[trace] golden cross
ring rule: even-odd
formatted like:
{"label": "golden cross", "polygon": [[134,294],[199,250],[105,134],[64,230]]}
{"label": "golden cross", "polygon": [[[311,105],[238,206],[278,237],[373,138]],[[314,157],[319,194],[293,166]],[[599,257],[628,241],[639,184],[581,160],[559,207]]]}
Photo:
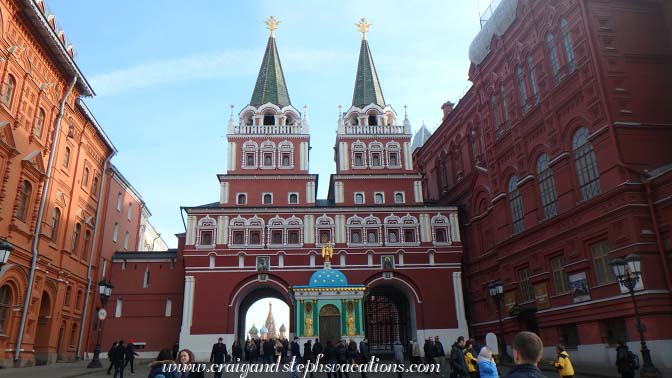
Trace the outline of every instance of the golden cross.
{"label": "golden cross", "polygon": [[273,36],[274,34],[274,30],[276,30],[281,22],[274,17],[276,16],[269,16],[271,17],[263,22],[267,25],[267,27],[270,31],[270,35]]}
{"label": "golden cross", "polygon": [[367,33],[369,29],[372,24],[368,23],[365,18],[361,18],[359,22],[354,25],[359,29],[359,30],[362,34],[362,38],[365,39],[366,39],[365,33],[366,34]]}

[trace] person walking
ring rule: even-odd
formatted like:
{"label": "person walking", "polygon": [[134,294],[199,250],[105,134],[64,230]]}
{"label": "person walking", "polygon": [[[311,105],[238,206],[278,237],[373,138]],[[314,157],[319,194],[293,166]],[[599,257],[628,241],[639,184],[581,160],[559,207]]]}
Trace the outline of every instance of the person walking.
{"label": "person walking", "polygon": [[[178,373],[179,378],[204,378],[204,372],[200,371],[195,371],[196,363],[194,355],[192,351],[188,349],[184,349],[178,353],[178,364],[182,367]],[[215,373],[216,376],[218,373]]]}
{"label": "person walking", "polygon": [[478,378],[479,376],[477,361],[475,354],[473,347],[473,341],[469,339],[466,343],[464,351],[465,358],[465,362],[466,362],[469,375],[470,378]]}
{"label": "person walking", "polygon": [[315,342],[314,342],[312,350],[312,354],[316,360],[321,353],[322,355],[324,351],[323,347],[318,338],[315,338]]}
{"label": "person walking", "polygon": [[512,345],[514,362],[514,366],[509,371],[506,378],[545,378],[542,374],[537,365],[542,358],[543,346],[543,342],[535,333],[524,331],[518,333],[515,337]]}
{"label": "person walking", "polygon": [[[398,365],[403,365],[404,363],[404,353],[403,346],[399,340],[397,338],[392,344],[392,348],[394,355],[395,363]],[[398,378],[402,378],[402,371],[401,366],[396,366],[395,369],[397,372],[397,376]]]}
{"label": "person walking", "polygon": [[344,340],[340,340],[336,348],[336,359],[339,366],[337,373],[338,378],[341,378],[344,374],[345,378],[349,378],[349,372],[345,369],[347,369],[346,365],[348,364],[348,350]]}
{"label": "person walking", "polygon": [[333,378],[337,376],[336,372],[335,372],[337,360],[337,353],[336,349],[333,344],[334,341],[328,340],[324,349],[325,362],[328,366],[327,367],[327,378]]}
{"label": "person walking", "polygon": [[110,364],[107,370],[107,375],[109,375],[111,374],[111,370],[114,366],[113,357],[114,348],[115,349],[118,343],[116,340],[112,345],[107,354]]}
{"label": "person walking", "polygon": [[150,372],[147,378],[180,378],[177,371],[169,372],[165,371],[164,366],[169,365],[176,365],[175,361],[172,357],[174,352],[170,349],[166,348],[160,351],[155,361],[150,364]]}
{"label": "person walking", "polygon": [[622,378],[634,378],[635,374],[635,370],[639,369],[639,364],[637,356],[633,352],[629,351],[628,347],[623,340],[619,340],[617,349],[616,364],[618,372],[620,373]]}
{"label": "person walking", "polygon": [[348,344],[348,348],[349,360],[350,364],[356,364],[358,361],[358,352],[357,343],[352,339],[351,338]]}
{"label": "person walking", "polygon": [[433,344],[432,342],[431,337],[426,339],[423,348],[425,355],[425,363],[428,364],[432,364],[434,363],[434,359]]}
{"label": "person walking", "polygon": [[479,378],[499,378],[499,374],[493,357],[492,352],[489,347],[485,346],[481,348],[477,361],[479,374]]}
{"label": "person walking", "polygon": [[[209,362],[212,364],[225,364],[226,356],[228,355],[226,346],[223,342],[223,338],[219,336],[218,342],[213,345]],[[214,375],[215,378],[222,378],[222,372],[215,372]]]}
{"label": "person walking", "polygon": [[115,371],[114,372],[114,378],[118,378],[116,377],[119,376],[119,378],[123,378],[123,372],[125,367],[127,355],[127,351],[123,340],[119,340],[112,354],[112,358],[114,366]]}
{"label": "person walking", "polygon": [[[364,365],[368,363],[371,357],[370,355],[368,343],[368,339],[365,337],[360,341],[359,346],[360,360],[360,364]],[[367,378],[366,366],[362,366],[360,372],[361,370],[361,378]]]}
{"label": "person walking", "polygon": [[301,360],[302,357],[300,352],[301,348],[299,342],[299,337],[295,336],[293,340],[289,345],[289,349],[291,356],[291,360],[292,366],[291,371],[292,369],[292,377],[295,378],[297,377],[297,365]]}
{"label": "person walking", "polygon": [[243,352],[242,347],[239,342],[238,339],[235,339],[233,344],[232,345],[232,361],[230,362],[236,363],[240,362],[242,359]]}
{"label": "person walking", "polygon": [[134,363],[135,357],[139,355],[135,350],[135,346],[133,342],[133,340],[129,340],[127,344],[126,349],[127,354],[126,357],[126,366],[130,364],[131,370],[131,375],[134,375]]}
{"label": "person walking", "polygon": [[556,344],[556,350],[557,356],[555,361],[550,361],[557,370],[561,378],[574,378],[574,369],[568,354],[565,349],[564,345],[560,344]]}
{"label": "person walking", "polygon": [[465,339],[463,336],[459,336],[455,343],[451,347],[450,361],[451,371],[451,378],[468,378],[468,370],[465,359],[464,355]]}
{"label": "person walking", "polygon": [[421,364],[421,352],[419,343],[414,340],[411,340],[412,345],[411,350],[411,363],[414,364]]}
{"label": "person walking", "polygon": [[[313,340],[309,339],[304,343],[303,352],[303,362],[306,369],[310,368],[312,369],[313,367],[309,367],[309,363],[314,362],[314,359],[312,353],[312,341]],[[312,370],[311,369],[310,373],[310,377],[313,378],[314,374]]]}
{"label": "person walking", "polygon": [[446,354],[443,346],[438,335],[434,339],[432,346],[432,352],[434,363],[439,366],[439,372],[440,376],[445,378],[446,374]]}

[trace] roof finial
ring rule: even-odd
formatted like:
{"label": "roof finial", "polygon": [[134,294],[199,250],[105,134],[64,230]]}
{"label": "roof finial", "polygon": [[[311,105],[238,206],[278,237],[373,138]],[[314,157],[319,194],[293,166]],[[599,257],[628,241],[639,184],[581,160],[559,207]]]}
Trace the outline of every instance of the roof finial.
{"label": "roof finial", "polygon": [[338,113],[339,119],[342,119],[343,115],[342,110],[342,105],[338,105]]}
{"label": "roof finial", "polygon": [[362,39],[365,40],[366,38],[366,34],[372,24],[368,23],[365,18],[361,18],[359,22],[355,25],[359,30],[362,34]]}
{"label": "roof finial", "polygon": [[409,106],[405,105],[404,104],[405,116],[406,120],[408,118],[407,107]]}
{"label": "roof finial", "polygon": [[278,26],[281,22],[274,17],[276,16],[269,16],[271,17],[263,22],[267,25],[267,29],[270,30],[270,37],[274,37],[274,30],[276,30]]}
{"label": "roof finial", "polygon": [[233,112],[234,106],[232,103],[230,106],[230,117],[228,123],[228,131],[230,134],[234,132],[234,123]]}

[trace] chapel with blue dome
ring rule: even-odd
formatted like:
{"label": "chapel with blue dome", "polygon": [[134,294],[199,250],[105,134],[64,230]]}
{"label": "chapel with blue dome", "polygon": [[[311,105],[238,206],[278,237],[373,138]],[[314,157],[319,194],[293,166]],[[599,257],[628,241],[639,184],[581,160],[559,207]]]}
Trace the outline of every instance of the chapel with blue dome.
{"label": "chapel with blue dome", "polygon": [[330,244],[323,247],[322,254],[325,260],[323,268],[316,271],[312,274],[307,285],[298,285],[291,287],[297,307],[295,312],[296,322],[296,335],[302,339],[310,339],[318,337],[324,346],[328,340],[337,341],[343,338],[353,339],[358,342],[364,337],[362,314],[363,314],[363,302],[366,286],[359,284],[349,284],[346,275],[339,270],[331,267],[331,258],[333,254],[333,248]]}

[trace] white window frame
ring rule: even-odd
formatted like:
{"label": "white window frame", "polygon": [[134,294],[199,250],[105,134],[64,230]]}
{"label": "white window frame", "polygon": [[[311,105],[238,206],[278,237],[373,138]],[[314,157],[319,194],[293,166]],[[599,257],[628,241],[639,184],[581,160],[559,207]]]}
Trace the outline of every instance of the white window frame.
{"label": "white window frame", "polygon": [[[239,192],[237,193],[236,194],[236,205],[247,205],[247,202],[248,196],[247,192]],[[238,200],[240,195],[242,195],[246,198],[245,199],[244,203],[240,204]]]}
{"label": "white window frame", "polygon": [[[364,204],[366,203],[366,199],[365,192],[355,192],[353,196],[353,200],[355,204]],[[359,193],[362,197],[362,202],[360,203],[357,202],[357,196]]]}
{"label": "white window frame", "polygon": [[119,227],[119,223],[115,222],[113,232],[113,234],[112,240],[115,244],[117,242],[118,238]]}
{"label": "white window frame", "polygon": [[[262,192],[262,205],[273,205],[273,193],[269,192]],[[270,195],[271,201],[270,199],[270,203],[266,203],[265,200],[266,195]]]}
{"label": "white window frame", "polygon": [[[288,204],[292,205],[295,204],[299,204],[300,196],[298,192],[289,192],[287,198]],[[290,202],[292,201],[290,200],[292,195],[296,195],[297,199],[298,200],[294,203]]]}
{"label": "white window frame", "polygon": [[130,233],[127,231],[126,231],[124,239],[124,250],[128,250],[129,241],[130,237]]}
{"label": "white window frame", "polygon": [[116,210],[119,212],[121,212],[123,204],[123,194],[120,192],[119,191],[117,198],[117,203]]}
{"label": "white window frame", "polygon": [[122,315],[123,304],[123,300],[120,298],[119,297],[116,301],[115,312],[115,318],[120,318]]}
{"label": "white window frame", "polygon": [[[397,204],[404,204],[405,202],[405,192],[403,191],[395,191],[394,194],[394,203]],[[397,195],[401,195],[401,202],[398,202],[397,199]]]}
{"label": "white window frame", "polygon": [[[385,204],[385,193],[383,192],[374,192],[374,204]],[[377,202],[376,199],[378,195],[381,195],[382,197],[382,202]]]}
{"label": "white window frame", "polygon": [[146,269],[143,276],[143,288],[149,288],[150,280],[150,275],[149,266],[146,266]]}
{"label": "white window frame", "polygon": [[165,313],[165,317],[171,317],[172,315],[172,300],[168,298],[166,300]]}
{"label": "white window frame", "polygon": [[130,221],[131,221],[132,217],[132,207],[133,209],[132,203],[129,203],[129,205],[127,211],[127,220]]}

